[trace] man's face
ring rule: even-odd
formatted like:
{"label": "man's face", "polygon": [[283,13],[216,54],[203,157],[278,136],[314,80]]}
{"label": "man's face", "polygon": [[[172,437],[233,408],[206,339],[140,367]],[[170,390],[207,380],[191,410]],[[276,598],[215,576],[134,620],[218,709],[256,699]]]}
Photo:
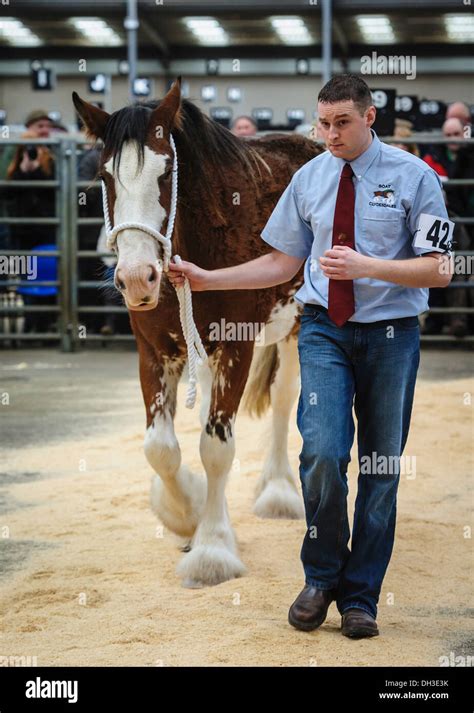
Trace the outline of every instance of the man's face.
{"label": "man's face", "polygon": [[252,136],[256,134],[256,129],[254,124],[247,119],[243,118],[237,121],[232,130],[232,132],[237,136]]}
{"label": "man's face", "polygon": [[[443,134],[445,138],[453,137],[462,139],[464,135],[463,132],[463,126],[460,120],[455,118],[451,118],[446,121],[443,125]],[[460,149],[461,144],[447,144],[447,147],[451,152],[456,153]]]}
{"label": "man's face", "polygon": [[48,138],[50,134],[52,124],[49,119],[41,119],[29,125],[28,130],[36,135],[41,138]]}
{"label": "man's face", "polygon": [[362,116],[352,99],[331,104],[318,102],[318,135],[324,140],[329,151],[336,157],[349,161],[353,160],[366,150],[371,142],[370,128],[375,120],[376,107],[370,106]]}

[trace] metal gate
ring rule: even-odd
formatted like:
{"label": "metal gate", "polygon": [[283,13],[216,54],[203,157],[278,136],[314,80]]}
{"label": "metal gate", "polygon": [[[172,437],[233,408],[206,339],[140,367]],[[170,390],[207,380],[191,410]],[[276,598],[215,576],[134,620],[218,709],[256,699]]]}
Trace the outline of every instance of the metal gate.
{"label": "metal gate", "polygon": [[[0,279],[0,341],[21,343],[36,340],[58,342],[62,351],[68,352],[73,351],[89,341],[104,342],[134,340],[131,333],[105,335],[98,333],[84,332],[81,323],[81,315],[127,314],[125,306],[97,305],[83,304],[80,295],[81,289],[98,289],[104,286],[104,280],[79,280],[81,260],[91,258],[112,257],[111,253],[80,249],[79,230],[81,226],[97,226],[97,235],[103,222],[103,217],[79,217],[79,207],[78,192],[95,185],[99,189],[99,183],[93,184],[88,181],[79,181],[77,177],[77,158],[85,141],[68,138],[49,139],[0,139],[0,146],[35,145],[48,146],[55,156],[55,178],[51,180],[0,180],[0,189],[37,190],[55,189],[55,216],[41,218],[0,215],[0,225],[52,226],[56,235],[56,248],[50,251],[24,250],[3,250],[0,246],[0,256],[56,257],[58,261],[57,280],[35,281],[35,286],[54,287],[57,291],[56,305],[21,304],[17,292],[19,288],[31,286],[31,282],[17,276]],[[14,331],[26,314],[44,312],[57,315],[57,330],[53,332],[37,332],[32,334]],[[474,334],[459,339],[446,335],[424,336],[422,341],[463,343],[474,342]],[[430,310],[431,314],[474,314],[474,307],[437,307]],[[410,143],[452,143],[452,139],[436,139],[427,137],[411,136]],[[448,289],[474,289],[474,279],[451,283]],[[474,186],[474,179],[447,180],[446,185]],[[455,218],[456,223],[474,225],[474,216]],[[474,256],[474,248],[464,251],[456,251],[456,255]],[[388,142],[400,142],[401,139],[389,137]],[[474,144],[473,138],[464,142]]]}

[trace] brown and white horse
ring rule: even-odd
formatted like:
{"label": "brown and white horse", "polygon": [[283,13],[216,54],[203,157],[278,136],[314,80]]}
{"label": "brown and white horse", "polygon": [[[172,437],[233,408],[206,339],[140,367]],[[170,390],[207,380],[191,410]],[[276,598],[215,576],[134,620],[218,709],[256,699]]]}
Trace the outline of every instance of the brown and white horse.
{"label": "brown and white horse", "polygon": [[[198,369],[202,395],[200,453],[208,481],[192,473],[183,462],[174,427],[178,384],[188,358],[180,324],[176,291],[160,268],[163,247],[151,235],[135,227],[119,231],[115,245],[118,258],[114,280],[127,305],[138,348],[140,379],[146,411],[145,455],[158,475],[153,478],[151,497],[153,509],[168,529],[190,540],[190,548],[177,567],[185,586],[213,585],[243,574],[245,570],[240,560],[226,502],[225,485],[235,454],[234,432],[236,415],[245,389],[245,407],[259,417],[271,403],[273,414],[269,450],[257,485],[255,511],[261,517],[301,518],[304,511],[287,456],[288,417],[297,395],[299,374],[296,343],[300,314],[293,296],[303,280],[302,269],[290,282],[267,289],[193,293],[194,319],[209,359]],[[73,94],[74,105],[91,135],[104,141],[99,175],[105,183],[110,218],[115,225],[132,221],[165,231],[170,210],[173,158],[172,135],[178,158],[179,183],[176,219],[172,237],[173,253],[208,270],[245,263],[271,250],[259,235],[283,190],[297,169],[320,152],[314,143],[300,136],[272,136],[245,141],[208,119],[193,103],[181,99],[179,79],[161,102],[131,105],[110,115]],[[262,334],[252,329],[238,330],[239,326],[264,325],[265,344],[254,349]],[[226,326],[216,339],[216,324]]]}

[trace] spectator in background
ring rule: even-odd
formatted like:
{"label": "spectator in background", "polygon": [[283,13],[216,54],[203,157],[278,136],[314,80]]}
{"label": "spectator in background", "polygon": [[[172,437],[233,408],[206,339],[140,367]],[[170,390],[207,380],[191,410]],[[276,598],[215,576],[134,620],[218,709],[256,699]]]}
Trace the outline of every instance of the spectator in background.
{"label": "spectator in background", "polygon": [[[55,170],[53,153],[45,146],[31,144],[31,146],[19,145],[16,149],[12,160],[7,170],[7,179],[19,181],[24,180],[50,180],[54,178]],[[8,193],[9,198],[8,211],[11,216],[20,217],[54,217],[55,211],[55,196],[54,189],[47,188],[23,190],[16,190],[12,188]],[[36,244],[55,242],[53,226],[47,225],[27,226],[23,225],[12,225],[11,232],[15,249],[31,250]],[[48,138],[50,134],[52,123],[45,110],[35,110],[29,114],[25,122],[27,131],[20,138]]]}
{"label": "spectator in background", "polygon": [[[453,177],[454,166],[461,144],[456,143],[446,144],[432,145],[428,153],[424,155],[423,159],[439,176],[442,181],[446,180]],[[460,119],[456,118],[449,118],[444,123],[442,129],[444,138],[454,138],[463,139],[464,135],[463,133],[464,129],[463,125]]]}
{"label": "spectator in background", "polygon": [[463,102],[458,101],[453,103],[448,106],[446,113],[446,120],[453,118],[459,119],[464,127],[471,123],[471,116],[469,107]]}
{"label": "spectator in background", "polygon": [[62,124],[58,121],[52,121],[51,124],[50,132],[50,136],[53,138],[57,137],[61,138],[61,135],[68,134],[69,132],[68,128]]}
{"label": "spectator in background", "polygon": [[[424,159],[437,173],[442,181],[459,178],[474,178],[474,152],[472,146],[464,146],[459,143],[432,145]],[[456,283],[468,281],[470,276],[463,274],[456,274],[453,278],[451,287],[442,294],[440,290],[430,288],[429,307],[470,307],[472,300],[472,289],[457,287]],[[449,217],[454,220],[459,217],[474,217],[474,187],[449,186],[445,187],[445,193]],[[438,314],[429,314],[425,322],[424,334],[439,334],[446,325],[450,335],[463,338],[470,330],[468,315],[461,313],[446,316]],[[465,135],[465,127],[469,122],[470,116],[468,107],[461,102],[455,102],[448,109],[442,129],[444,137],[463,139]],[[471,250],[474,244],[474,235],[471,226],[465,226],[461,223],[456,223],[453,242],[455,252]]]}
{"label": "spectator in background", "polygon": [[25,126],[28,133],[35,136],[37,138],[49,138],[53,124],[46,111],[41,109],[33,110],[27,117],[25,121]]}
{"label": "spectator in background", "polygon": [[[411,122],[399,119],[395,119],[395,124],[394,137],[402,139],[409,139],[412,135],[412,126]],[[412,142],[402,142],[391,144],[395,147],[406,151],[418,157],[419,157],[419,151],[417,145]]]}
{"label": "spectator in background", "polygon": [[239,116],[233,122],[231,130],[234,135],[242,137],[255,136],[257,133],[257,124],[251,117],[247,116]]}
{"label": "spectator in background", "polygon": [[[470,218],[474,217],[474,186],[456,186],[447,188],[448,203],[452,210],[460,216]],[[454,179],[474,179],[474,145],[469,144],[467,145],[458,145],[456,156],[450,177]],[[471,249],[474,245],[474,225],[466,226],[471,240]]]}
{"label": "spectator in background", "polygon": [[[40,109],[34,111],[29,114],[25,123],[27,134],[35,138],[48,138],[50,135],[52,123],[45,111]],[[10,144],[1,147],[0,162],[0,178],[4,181],[7,177],[8,170],[17,152],[14,145]]]}
{"label": "spectator in background", "polygon": [[[6,180],[19,181],[33,180],[38,181],[55,179],[55,165],[54,156],[47,146],[32,144],[17,146],[7,170]],[[55,188],[19,188],[12,186],[7,192],[7,210],[10,217],[27,218],[51,218],[55,216]],[[10,225],[10,241],[12,250],[32,250],[40,245],[55,243],[55,228],[51,225],[20,225]],[[21,135],[22,139],[34,139],[49,138],[52,124],[46,111],[39,109],[31,112],[26,118],[25,125],[27,130]],[[55,316],[46,312],[25,314],[25,331],[49,331]],[[42,297],[24,296],[25,304],[35,304],[39,299],[42,304],[53,304],[56,300],[56,296]]]}
{"label": "spectator in background", "polygon": [[37,109],[30,112],[26,118],[25,123],[25,127],[27,131],[32,133],[38,138],[49,138],[53,123],[49,117],[48,112],[42,109]]}

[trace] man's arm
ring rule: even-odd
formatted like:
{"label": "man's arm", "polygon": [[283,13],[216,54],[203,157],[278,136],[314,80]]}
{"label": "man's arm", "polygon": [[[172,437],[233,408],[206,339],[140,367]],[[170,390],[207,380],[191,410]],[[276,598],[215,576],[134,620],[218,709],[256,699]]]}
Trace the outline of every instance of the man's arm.
{"label": "man's arm", "polygon": [[438,253],[428,253],[422,256],[406,260],[385,260],[375,259],[369,270],[369,277],[395,283],[408,287],[424,288],[447,287],[452,279],[451,261],[449,256]]}
{"label": "man's arm", "polygon": [[167,275],[172,283],[178,286],[183,284],[185,279],[179,275],[183,272],[190,282],[191,291],[220,290],[249,289],[267,288],[287,282],[298,272],[305,259],[288,255],[276,249],[272,249],[272,251],[251,261],[235,266],[213,270],[205,270],[190,262],[184,261],[178,265],[170,262],[170,271]]}
{"label": "man's arm", "polygon": [[365,256],[346,246],[337,246],[325,252],[325,256],[320,258],[321,269],[326,277],[337,280],[349,280],[368,277],[409,287],[420,288],[446,287],[451,282],[452,272],[451,261],[449,257],[438,252],[427,253],[423,256],[404,260],[387,260]]}
{"label": "man's arm", "polygon": [[181,271],[189,280],[192,291],[213,290],[258,289],[272,287],[289,281],[298,271],[311,252],[311,248],[314,237],[309,222],[301,216],[300,198],[297,188],[300,172],[297,171],[279,199],[261,234],[262,240],[272,248],[270,252],[258,258],[236,266],[213,270],[204,270],[189,262],[184,262],[178,266],[170,264],[168,277],[173,284],[180,285],[185,281],[179,275]]}

